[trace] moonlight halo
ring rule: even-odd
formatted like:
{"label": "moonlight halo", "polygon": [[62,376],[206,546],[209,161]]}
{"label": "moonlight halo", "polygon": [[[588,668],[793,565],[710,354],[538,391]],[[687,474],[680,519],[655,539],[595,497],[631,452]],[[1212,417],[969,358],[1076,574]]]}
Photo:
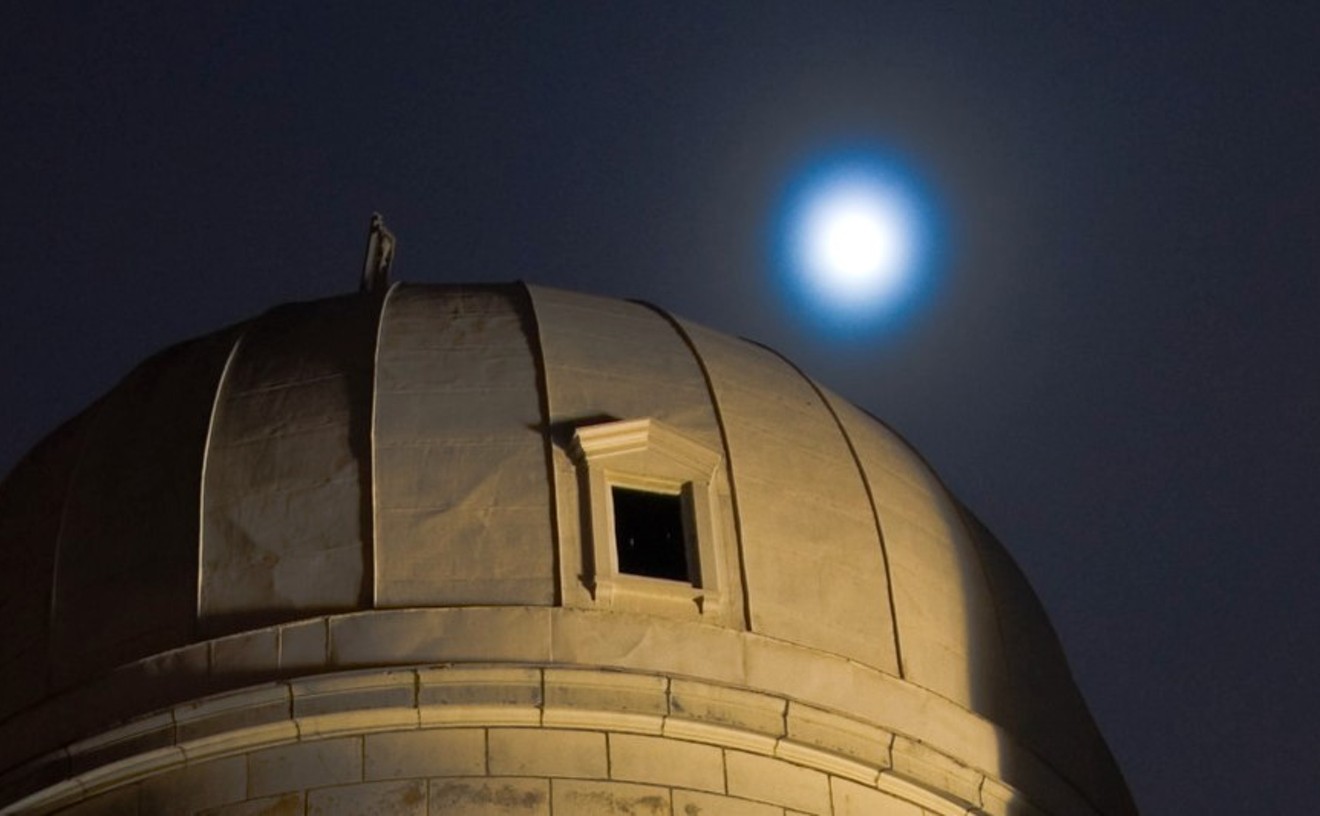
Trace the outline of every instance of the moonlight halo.
{"label": "moonlight halo", "polygon": [[907,164],[879,149],[848,149],[818,153],[794,175],[784,193],[774,230],[775,260],[791,309],[828,331],[894,328],[910,311],[918,296],[929,288],[933,267],[933,220],[928,197]]}

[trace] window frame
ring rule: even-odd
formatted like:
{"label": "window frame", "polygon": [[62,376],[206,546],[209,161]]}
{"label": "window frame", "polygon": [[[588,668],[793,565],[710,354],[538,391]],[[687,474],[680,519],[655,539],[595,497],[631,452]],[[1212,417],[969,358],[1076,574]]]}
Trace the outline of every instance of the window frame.
{"label": "window frame", "polygon": [[[714,484],[723,457],[656,420],[647,418],[607,422],[576,428],[569,453],[578,467],[583,505],[583,583],[595,606],[708,618],[719,617],[722,603],[722,554],[715,514]],[[614,520],[613,488],[617,487],[682,497],[689,581],[680,581],[620,572]]]}

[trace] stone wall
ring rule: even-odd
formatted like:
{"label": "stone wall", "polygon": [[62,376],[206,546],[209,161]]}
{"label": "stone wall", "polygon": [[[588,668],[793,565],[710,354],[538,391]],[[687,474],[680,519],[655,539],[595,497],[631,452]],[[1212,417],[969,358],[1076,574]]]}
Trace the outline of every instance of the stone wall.
{"label": "stone wall", "polygon": [[967,766],[902,734],[790,698],[685,678],[635,672],[536,666],[442,666],[335,673],[257,686],[209,697],[146,716],[66,748],[67,776],[2,812],[86,814],[598,814],[823,814],[899,814],[907,816],[1094,814],[1079,800],[1038,809],[992,774]]}
{"label": "stone wall", "polygon": [[778,816],[795,813],[859,816],[920,816],[931,813],[965,813],[948,802],[933,810],[865,784],[771,756],[661,736],[553,728],[489,728],[437,727],[305,740],[191,764],[115,788],[55,812],[73,815],[202,813],[211,816],[254,816],[258,814],[385,814],[407,816],[434,814],[583,814]]}

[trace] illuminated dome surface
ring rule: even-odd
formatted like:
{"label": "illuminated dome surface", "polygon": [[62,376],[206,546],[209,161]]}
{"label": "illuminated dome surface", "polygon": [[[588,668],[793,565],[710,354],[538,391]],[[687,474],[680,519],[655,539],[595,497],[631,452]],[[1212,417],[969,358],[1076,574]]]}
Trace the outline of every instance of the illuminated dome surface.
{"label": "illuminated dome surface", "polygon": [[[284,805],[353,813],[352,796],[397,797],[395,812],[499,812],[494,779],[530,812],[596,812],[572,797],[603,791],[637,812],[764,812],[1024,813],[1133,814],[1126,788],[1075,687],[1050,624],[1011,558],[908,445],[886,426],[809,379],[776,352],[702,328],[649,306],[531,286],[399,285],[387,292],[280,306],[250,321],[163,351],[34,449],[0,487],[0,701],[0,803],[104,813],[129,800],[142,813]],[[678,547],[653,568],[622,551],[631,534],[634,493],[671,527]],[[446,757],[482,753],[461,771],[422,762],[383,772],[387,748],[405,739],[446,741]],[[340,768],[339,777],[300,777],[302,767]],[[629,756],[645,748],[654,754],[630,776]],[[338,749],[356,757],[341,768],[321,754]],[[607,761],[592,765],[597,735]],[[708,757],[684,765],[679,749]]]}

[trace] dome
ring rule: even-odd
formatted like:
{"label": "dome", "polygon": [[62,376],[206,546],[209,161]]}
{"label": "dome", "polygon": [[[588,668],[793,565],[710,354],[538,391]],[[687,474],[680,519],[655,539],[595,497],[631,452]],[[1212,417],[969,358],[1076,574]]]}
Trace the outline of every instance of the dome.
{"label": "dome", "polygon": [[[872,794],[933,812],[1133,814],[1125,785],[1072,680],[1058,642],[1037,600],[1005,550],[894,431],[808,377],[776,351],[706,329],[648,305],[525,285],[394,285],[386,291],[290,305],[160,353],[34,449],[0,487],[0,701],[0,801],[55,810],[131,795],[145,813],[157,779],[184,779],[196,764],[245,757],[244,803],[258,786],[252,757],[349,733],[363,752],[386,727],[485,729],[491,771],[498,738],[557,724],[576,736],[600,731],[723,752],[723,796],[734,797],[735,763],[782,762],[793,772],[760,774],[768,794],[744,799],[809,812],[843,813]],[[824,778],[824,801],[774,793],[799,771]],[[706,789],[668,782],[668,808]],[[428,770],[430,813],[444,788]],[[609,773],[625,759],[611,737]]]}

